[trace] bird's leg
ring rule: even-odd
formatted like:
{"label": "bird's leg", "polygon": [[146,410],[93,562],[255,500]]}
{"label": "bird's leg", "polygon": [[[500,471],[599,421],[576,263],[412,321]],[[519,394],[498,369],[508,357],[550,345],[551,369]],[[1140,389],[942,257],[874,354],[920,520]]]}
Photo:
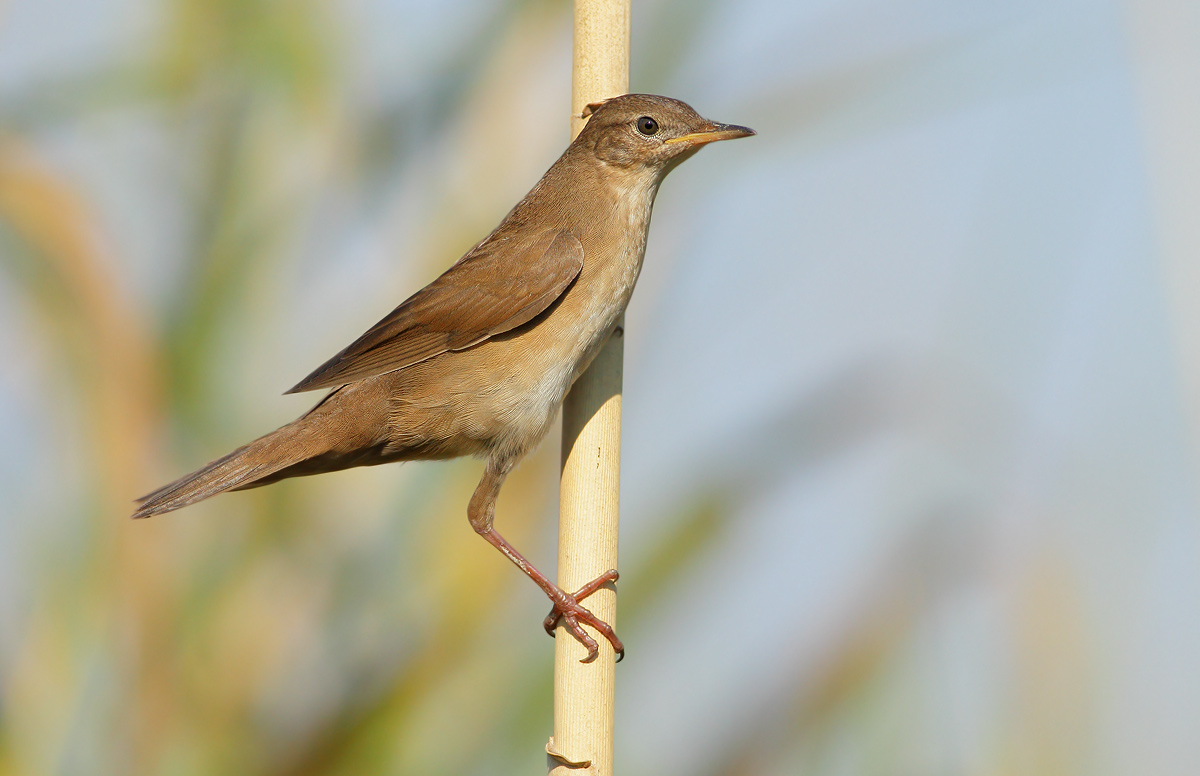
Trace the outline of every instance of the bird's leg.
{"label": "bird's leg", "polygon": [[482,478],[469,503],[468,516],[473,529],[499,550],[538,585],[551,600],[553,607],[551,615],[556,623],[561,617],[572,636],[587,648],[588,654],[581,662],[593,662],[598,655],[598,644],[583,628],[581,623],[592,626],[611,643],[619,660],[623,657],[624,649],[613,628],[580,604],[578,600],[589,595],[604,584],[616,580],[616,571],[610,571],[585,586],[575,595],[567,594],[531,564],[496,531],[493,526],[496,500],[502,483],[512,466],[512,462],[498,462],[493,459],[489,461]]}

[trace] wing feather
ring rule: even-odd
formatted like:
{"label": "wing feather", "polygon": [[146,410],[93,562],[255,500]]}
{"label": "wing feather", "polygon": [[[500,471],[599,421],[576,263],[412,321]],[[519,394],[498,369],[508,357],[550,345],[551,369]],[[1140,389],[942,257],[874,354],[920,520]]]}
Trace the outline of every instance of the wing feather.
{"label": "wing feather", "polygon": [[549,307],[571,285],[583,266],[583,249],[578,239],[567,230],[548,230],[527,238],[498,234],[475,248],[437,279],[408,299],[354,342],[287,392],[292,393],[331,387],[404,368],[444,352],[463,349],[528,322]]}

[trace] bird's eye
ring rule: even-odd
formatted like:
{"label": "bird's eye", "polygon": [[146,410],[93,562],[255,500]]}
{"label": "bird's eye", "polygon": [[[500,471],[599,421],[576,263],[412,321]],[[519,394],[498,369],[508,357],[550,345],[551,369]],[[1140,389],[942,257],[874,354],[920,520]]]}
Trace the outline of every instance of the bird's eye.
{"label": "bird's eye", "polygon": [[636,127],[639,132],[644,135],[649,136],[656,134],[659,130],[659,126],[656,120],[648,116],[642,116],[636,120]]}

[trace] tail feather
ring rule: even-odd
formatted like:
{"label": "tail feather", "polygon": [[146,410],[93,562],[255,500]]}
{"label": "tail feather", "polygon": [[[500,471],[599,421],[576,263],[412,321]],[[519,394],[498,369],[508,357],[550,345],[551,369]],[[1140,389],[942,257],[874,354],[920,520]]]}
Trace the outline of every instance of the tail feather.
{"label": "tail feather", "polygon": [[388,401],[367,381],[357,387],[346,386],[331,392],[310,411],[296,420],[169,484],[137,499],[139,505],[132,517],[142,518],[179,509],[223,492],[258,487],[286,478],[408,459],[413,451],[391,447],[386,434],[390,411]]}
{"label": "tail feather", "polygon": [[292,444],[295,428],[290,424],[210,463],[198,470],[137,499],[139,506],[131,517],[143,518],[176,510],[229,490],[253,487],[258,481],[304,460],[312,454],[306,445]]}

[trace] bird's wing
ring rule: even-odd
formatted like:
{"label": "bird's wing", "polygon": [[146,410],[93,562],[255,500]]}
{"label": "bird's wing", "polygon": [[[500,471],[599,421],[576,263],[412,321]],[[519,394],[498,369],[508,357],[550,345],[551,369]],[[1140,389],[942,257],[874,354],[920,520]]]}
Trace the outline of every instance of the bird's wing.
{"label": "bird's wing", "polygon": [[550,306],[571,285],[583,266],[583,249],[578,239],[567,230],[547,230],[527,237],[498,233],[471,251],[445,273],[407,300],[353,343],[292,388],[288,393],[327,388],[401,369],[447,351],[460,350],[527,323]]}

